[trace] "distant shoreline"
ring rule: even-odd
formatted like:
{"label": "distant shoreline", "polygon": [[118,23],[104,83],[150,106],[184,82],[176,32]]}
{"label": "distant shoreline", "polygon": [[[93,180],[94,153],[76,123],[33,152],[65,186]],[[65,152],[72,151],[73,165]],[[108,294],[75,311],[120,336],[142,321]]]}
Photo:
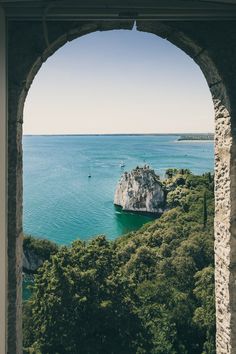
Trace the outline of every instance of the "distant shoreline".
{"label": "distant shoreline", "polygon": [[[115,134],[23,134],[24,137],[43,136],[47,137],[56,136],[172,136],[181,137],[177,140],[181,141],[182,140],[186,140],[188,139],[182,139],[182,137],[186,136],[191,137],[187,140],[206,140],[208,139],[193,139],[195,135],[196,136],[199,136],[214,135],[213,133],[181,133],[133,133],[119,133]],[[213,140],[214,139],[210,139],[208,140]]]}
{"label": "distant shoreline", "polygon": [[192,139],[193,140],[176,140],[176,143],[212,143],[215,141],[213,140],[209,140],[205,139],[199,140],[201,139],[196,140]]}
{"label": "distant shoreline", "polygon": [[212,133],[208,133],[204,134],[184,134],[179,137],[177,141],[179,142],[184,141],[200,141],[198,142],[207,141],[214,141],[214,134]]}

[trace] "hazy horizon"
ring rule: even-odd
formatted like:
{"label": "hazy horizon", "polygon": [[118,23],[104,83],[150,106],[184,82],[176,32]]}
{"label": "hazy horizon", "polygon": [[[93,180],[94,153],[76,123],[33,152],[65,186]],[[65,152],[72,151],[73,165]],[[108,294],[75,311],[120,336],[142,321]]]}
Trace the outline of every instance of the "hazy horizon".
{"label": "hazy horizon", "polygon": [[117,136],[128,135],[126,136],[133,135],[137,136],[148,135],[154,135],[158,136],[167,135],[177,136],[182,135],[201,135],[214,134],[213,130],[208,132],[190,132],[170,133],[124,133],[66,133],[62,133],[56,134],[58,133],[52,134],[36,134],[24,133],[23,136],[69,136],[113,136]]}
{"label": "hazy horizon", "polygon": [[154,134],[167,134],[214,133],[214,110],[211,95],[205,79],[200,69],[189,56],[169,42],[155,35],[136,31],[116,30],[117,31],[97,32],[83,36],[65,45],[44,63],[35,78],[26,100],[24,112],[24,135],[61,135]]}

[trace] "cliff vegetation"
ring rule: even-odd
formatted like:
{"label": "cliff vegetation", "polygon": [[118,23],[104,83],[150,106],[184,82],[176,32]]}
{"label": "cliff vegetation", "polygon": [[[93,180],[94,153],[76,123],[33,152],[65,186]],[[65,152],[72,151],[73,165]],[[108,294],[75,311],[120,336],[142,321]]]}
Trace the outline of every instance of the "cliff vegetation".
{"label": "cliff vegetation", "polygon": [[166,172],[165,187],[168,191],[167,198],[167,209],[160,218],[147,224],[137,231],[123,236],[112,242],[102,235],[87,242],[77,240],[69,247],[61,247],[44,262],[36,273],[31,298],[24,305],[24,339],[25,353],[61,354],[63,353],[100,354],[215,354],[214,263],[213,238],[214,198],[213,176],[207,173],[201,176],[193,175],[190,171],[170,169]]}

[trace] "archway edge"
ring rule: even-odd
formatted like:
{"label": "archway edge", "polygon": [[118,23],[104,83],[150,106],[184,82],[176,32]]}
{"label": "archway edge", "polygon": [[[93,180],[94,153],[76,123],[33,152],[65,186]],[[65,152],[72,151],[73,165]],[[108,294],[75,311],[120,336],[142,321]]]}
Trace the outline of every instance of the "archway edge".
{"label": "archway edge", "polygon": [[[232,132],[236,124],[236,119],[232,119],[230,104],[235,97],[232,89],[235,85],[236,72],[230,73],[227,66],[234,69],[236,56],[230,56],[232,49],[232,42],[235,43],[236,35],[229,23],[206,23],[197,22],[191,23],[181,22],[175,23],[147,22],[137,21],[137,30],[156,34],[170,41],[195,60],[205,76],[213,97],[216,114],[216,156],[215,160],[216,184],[215,252],[216,260],[216,297],[217,319],[217,354],[226,353],[233,354],[236,350],[236,292],[235,283],[236,275],[235,262],[236,248],[234,218],[236,207],[233,202],[236,198],[236,173],[235,162],[236,150]],[[69,41],[92,32],[119,29],[132,29],[135,21],[104,21],[102,22],[85,22],[75,23],[51,22],[43,26],[40,22],[9,23],[8,56],[8,137],[8,184],[11,188],[8,198],[8,298],[9,302],[8,311],[8,352],[13,353],[22,353],[21,318],[21,280],[22,252],[22,127],[24,102],[32,82],[43,63],[58,49]],[[225,31],[230,40],[225,44]],[[226,55],[227,60],[220,60]]]}
{"label": "archway edge", "polygon": [[50,39],[50,28],[54,25],[50,23],[47,28],[43,35],[46,46],[42,53],[35,61],[27,74],[25,89],[26,93],[30,87],[33,80],[43,63],[59,49],[69,42],[79,38],[86,35],[96,32],[102,31],[117,30],[123,29],[124,30],[132,30],[134,25],[134,21],[128,21],[114,21],[92,22],[84,22],[80,23],[76,26],[72,24],[71,28],[51,40]]}
{"label": "archway edge", "polygon": [[[185,31],[181,29],[181,25],[177,22],[141,21],[137,21],[136,24],[138,31],[154,34],[162,38],[167,40],[182,50],[196,62],[205,76],[207,83],[212,94],[213,100],[217,97],[226,108],[230,111],[230,104],[223,80],[208,50],[186,33],[186,22],[185,25]],[[50,31],[51,24],[45,27],[44,28],[43,35],[46,46],[41,54],[32,64],[25,79],[25,83],[21,103],[24,105],[25,98],[34,78],[44,62],[59,49],[69,42],[85,35],[99,31],[120,30],[118,29],[128,30],[132,30],[136,21],[132,21],[106,21],[98,22],[83,22],[78,25],[74,25],[62,34],[59,35],[55,38],[54,30]],[[50,33],[52,33],[52,39],[50,42]]]}
{"label": "archway edge", "polygon": [[[230,104],[224,83],[222,78],[218,70],[217,66],[211,57],[211,54],[208,49],[198,42],[196,38],[191,37],[191,34],[188,34],[188,23],[183,24],[178,22],[161,22],[141,21],[137,21],[137,29],[140,31],[154,34],[159,36],[162,38],[167,40],[180,49],[193,59],[195,63],[199,66],[206,79],[207,83],[212,95],[213,100],[216,98],[220,99],[222,104],[230,111]],[[192,28],[192,23],[189,23],[189,27]]]}

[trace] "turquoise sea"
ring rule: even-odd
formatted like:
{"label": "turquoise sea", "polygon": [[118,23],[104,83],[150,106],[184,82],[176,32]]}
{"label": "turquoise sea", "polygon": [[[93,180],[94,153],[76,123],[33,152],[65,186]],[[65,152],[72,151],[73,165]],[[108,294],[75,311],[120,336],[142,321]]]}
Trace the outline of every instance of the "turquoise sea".
{"label": "turquoise sea", "polygon": [[[113,239],[120,235],[132,230],[138,229],[142,224],[150,220],[150,217],[123,212],[114,207],[113,198],[116,185],[122,173],[126,170],[130,170],[138,165],[149,164],[160,176],[164,176],[165,169],[173,167],[180,168],[188,168],[193,172],[199,174],[214,170],[214,142],[201,141],[177,142],[178,136],[165,135],[157,136],[144,135],[138,136],[127,135],[123,136],[111,136],[107,135],[95,136],[76,136],[24,136],[23,142],[24,156],[23,174],[24,182],[24,233],[40,237],[47,238],[60,244],[68,244],[77,238],[86,239],[99,234],[105,234],[109,239]],[[125,165],[124,170],[119,166],[123,161]],[[92,178],[87,178],[90,173]]]}

